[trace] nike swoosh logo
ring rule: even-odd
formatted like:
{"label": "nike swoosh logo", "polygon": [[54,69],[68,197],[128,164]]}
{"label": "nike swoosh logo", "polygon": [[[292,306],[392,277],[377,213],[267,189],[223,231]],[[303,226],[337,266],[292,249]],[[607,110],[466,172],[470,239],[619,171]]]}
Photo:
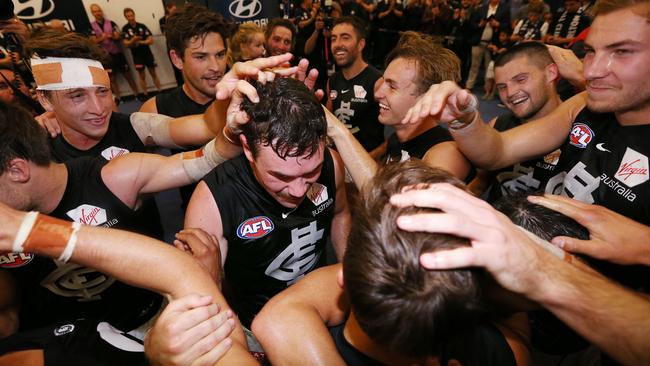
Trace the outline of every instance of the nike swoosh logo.
{"label": "nike swoosh logo", "polygon": [[347,90],[343,90],[340,92],[345,93],[346,93],[350,90],[348,89]]}
{"label": "nike swoosh logo", "polygon": [[285,213],[287,214],[283,213],[281,214],[283,219],[286,219],[289,215],[291,213]]}
{"label": "nike swoosh logo", "polygon": [[601,151],[606,152],[612,153],[611,152],[611,151],[607,149],[604,146],[603,148],[604,143],[598,143],[597,145],[596,143],[596,148]]}

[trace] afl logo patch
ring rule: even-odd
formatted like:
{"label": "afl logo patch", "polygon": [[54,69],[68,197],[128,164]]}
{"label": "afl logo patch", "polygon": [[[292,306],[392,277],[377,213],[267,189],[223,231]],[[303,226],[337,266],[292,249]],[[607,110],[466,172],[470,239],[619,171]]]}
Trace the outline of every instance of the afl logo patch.
{"label": "afl logo patch", "polygon": [[34,258],[33,254],[29,253],[18,253],[11,252],[7,253],[0,253],[0,268],[16,268],[24,266],[30,263]]}
{"label": "afl logo patch", "polygon": [[577,147],[581,148],[585,148],[589,143],[595,137],[595,133],[586,125],[581,123],[577,123],[573,125],[569,138],[570,138],[570,144]]}
{"label": "afl logo patch", "polygon": [[237,236],[242,239],[258,239],[263,237],[267,235],[274,230],[274,224],[268,217],[264,216],[255,216],[257,217],[250,218],[241,223],[237,229]]}

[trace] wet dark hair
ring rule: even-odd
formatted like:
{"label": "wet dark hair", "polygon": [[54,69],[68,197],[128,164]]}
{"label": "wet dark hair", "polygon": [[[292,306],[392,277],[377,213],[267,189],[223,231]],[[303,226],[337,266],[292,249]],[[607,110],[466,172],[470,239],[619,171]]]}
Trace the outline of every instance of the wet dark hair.
{"label": "wet dark hair", "polygon": [[0,174],[4,173],[13,159],[20,158],[30,161],[40,166],[46,166],[50,164],[51,158],[46,132],[33,118],[27,110],[19,106],[0,102]]}
{"label": "wet dark hair", "polygon": [[361,328],[372,340],[394,352],[412,357],[438,356],[444,343],[462,332],[474,326],[483,313],[480,288],[481,272],[476,269],[463,269],[428,271],[420,265],[419,257],[422,253],[471,245],[467,239],[451,235],[403,231],[397,227],[396,220],[400,215],[434,211],[415,207],[398,207],[390,204],[389,198],[407,186],[445,182],[465,189],[464,184],[444,170],[429,167],[417,158],[404,162],[391,163],[382,168],[362,192],[362,197],[357,203],[357,208],[343,261],[344,287],[353,312]]}
{"label": "wet dark hair", "polygon": [[502,197],[493,204],[493,207],[507,216],[515,224],[522,227],[543,239],[548,241],[557,236],[567,236],[584,240],[589,239],[589,233],[587,229],[571,218],[561,213],[549,209],[540,205],[535,204],[528,201],[527,197],[531,195],[543,195],[542,191],[537,193],[519,193],[511,194]]}
{"label": "wet dark hair", "polygon": [[294,79],[286,78],[280,78],[263,85],[259,83],[254,83],[259,97],[259,103],[253,103],[246,98],[240,108],[250,116],[251,121],[243,126],[243,133],[254,156],[257,154],[257,145],[270,145],[280,158],[304,156],[306,153],[309,157],[316,152],[326,136],[326,125],[325,115],[321,105],[303,83]]}

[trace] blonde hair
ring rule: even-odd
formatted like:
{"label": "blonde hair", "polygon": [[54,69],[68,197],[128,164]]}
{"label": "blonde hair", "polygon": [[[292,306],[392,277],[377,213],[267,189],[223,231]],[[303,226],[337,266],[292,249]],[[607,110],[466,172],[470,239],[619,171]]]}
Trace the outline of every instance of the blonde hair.
{"label": "blonde hair", "polygon": [[244,44],[248,44],[252,42],[254,36],[258,33],[264,35],[264,31],[252,22],[250,23],[244,23],[239,25],[238,28],[228,41],[227,61],[229,66],[231,66],[236,62],[243,61],[241,46]]}

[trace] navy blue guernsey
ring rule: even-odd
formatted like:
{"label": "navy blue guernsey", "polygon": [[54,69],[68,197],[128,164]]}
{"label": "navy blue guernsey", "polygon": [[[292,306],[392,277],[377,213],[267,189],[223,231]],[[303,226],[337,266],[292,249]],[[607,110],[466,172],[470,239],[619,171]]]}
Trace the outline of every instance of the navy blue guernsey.
{"label": "navy blue guernsey", "polygon": [[[495,176],[489,191],[487,201],[491,203],[497,201],[500,197],[514,194],[520,192],[534,192],[539,190],[543,190],[547,182],[551,177],[559,160],[562,150],[559,148],[541,157],[522,162],[499,170],[494,172]],[[495,130],[502,132],[523,125],[522,121],[511,113],[507,113],[498,117],[494,126]]]}
{"label": "navy blue guernsey", "polygon": [[[650,225],[650,177],[648,159],[650,152],[650,125],[623,126],[619,124],[613,113],[602,114],[594,113],[585,108],[577,116],[573,124],[568,138],[562,147],[562,152],[556,169],[556,173],[548,182],[545,189],[547,193],[564,195],[588,203],[599,204],[645,225]],[[650,291],[650,274],[647,266],[618,266],[610,263],[590,261],[605,274],[632,288],[646,292]]]}
{"label": "navy blue guernsey", "polygon": [[309,189],[303,202],[294,209],[288,209],[279,204],[258,182],[246,157],[241,155],[220,165],[203,178],[212,193],[220,212],[224,237],[229,244],[225,265],[225,280],[228,291],[224,291],[227,299],[245,326],[250,326],[253,318],[270,298],[297,281],[307,273],[324,264],[324,247],[329,235],[335,207],[336,188],[334,164],[331,154],[328,149],[325,154],[320,177]]}
{"label": "navy blue guernsey", "polygon": [[24,332],[16,333],[0,341],[0,355],[22,350],[43,350],[44,366],[85,366],[89,365],[98,366],[144,366],[149,365],[144,354],[143,340],[138,338],[142,334],[132,333],[125,333],[113,327],[109,323],[83,319],[61,322],[53,325]]}
{"label": "navy blue guernsey", "polygon": [[56,138],[49,138],[50,150],[55,161],[62,162],[75,158],[85,156],[100,156],[107,160],[131,152],[145,152],[145,146],[134,130],[131,124],[129,115],[113,112],[110,117],[108,130],[103,138],[94,146],[87,150],[80,150],[69,144],[60,133]]}
{"label": "navy blue guernsey", "polygon": [[[161,297],[155,293],[127,285],[101,273],[73,263],[64,263],[45,257],[28,254],[17,264],[16,259],[11,263],[3,262],[0,267],[9,271],[17,281],[22,291],[20,322],[21,330],[37,328],[53,322],[88,317],[109,321],[121,329],[130,330],[142,324],[155,315],[161,305]],[[149,235],[156,229],[145,230],[148,225],[106,187],[101,177],[101,169],[107,162],[101,159],[92,157],[85,157],[64,162],[68,171],[68,181],[64,195],[56,208],[48,215],[64,220],[78,222],[85,225],[117,228]],[[104,245],[112,245],[109,241]]]}
{"label": "navy blue guernsey", "polygon": [[340,70],[329,78],[330,99],[332,103],[332,110],[336,117],[341,120],[367,151],[371,151],[380,145],[384,140],[384,127],[378,120],[379,106],[374,97],[374,86],[376,82],[382,75],[380,71],[369,65],[361,73],[347,81]]}

